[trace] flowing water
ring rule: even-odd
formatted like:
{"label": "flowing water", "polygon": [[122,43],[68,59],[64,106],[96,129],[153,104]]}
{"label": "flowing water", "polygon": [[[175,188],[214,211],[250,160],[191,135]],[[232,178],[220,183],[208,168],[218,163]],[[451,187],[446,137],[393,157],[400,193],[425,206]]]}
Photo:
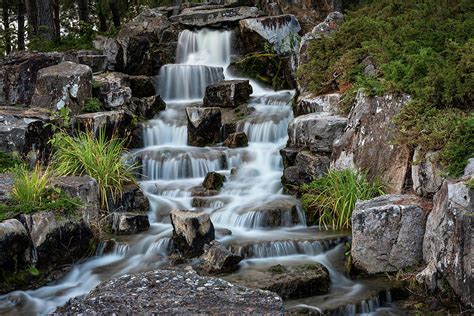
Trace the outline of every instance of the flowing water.
{"label": "flowing water", "polygon": [[[144,125],[143,133],[145,148],[132,153],[143,162],[143,180],[141,185],[150,201],[150,230],[145,233],[132,236],[125,242],[117,243],[109,254],[102,254],[106,244],[99,245],[97,256],[77,265],[63,279],[35,290],[13,292],[0,298],[0,312],[22,315],[53,312],[57,306],[64,305],[68,299],[89,293],[99,282],[124,274],[155,269],[167,262],[167,255],[172,248],[171,238],[172,228],[169,222],[169,212],[174,209],[193,209],[192,188],[200,184],[208,171],[217,171],[226,175],[227,180],[217,196],[212,197],[203,209],[210,213],[217,232],[217,238],[245,258],[238,272],[226,277],[229,281],[252,278],[252,273],[278,263],[289,265],[319,261],[329,269],[331,278],[331,292],[322,299],[317,297],[287,302],[287,308],[315,310],[329,306],[344,306],[340,313],[373,312],[379,305],[371,300],[361,308],[345,304],[350,296],[363,298],[368,286],[348,280],[335,266],[344,250],[341,244],[344,236],[336,232],[323,232],[314,227],[307,227],[305,217],[298,200],[283,193],[280,179],[283,167],[279,150],[285,146],[287,139],[287,126],[292,117],[291,101],[294,91],[274,91],[266,89],[251,81],[254,91],[249,104],[256,109],[238,126],[238,130],[245,131],[249,138],[249,147],[233,149],[218,146],[203,148],[187,146],[187,122],[185,114],[185,107],[201,103],[207,85],[225,79],[233,78],[226,71],[232,52],[232,31],[205,30],[184,32],[180,33],[176,64],[165,65],[161,70],[159,78],[159,92],[167,104],[166,110]],[[231,174],[231,168],[236,168],[238,172]],[[231,235],[223,234],[230,229]]]}

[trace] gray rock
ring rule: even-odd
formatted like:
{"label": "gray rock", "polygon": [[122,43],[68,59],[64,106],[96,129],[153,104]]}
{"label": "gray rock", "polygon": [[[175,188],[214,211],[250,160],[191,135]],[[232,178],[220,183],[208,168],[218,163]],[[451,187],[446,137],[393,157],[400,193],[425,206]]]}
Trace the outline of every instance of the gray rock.
{"label": "gray rock", "polygon": [[135,234],[139,232],[145,231],[149,229],[150,225],[148,217],[146,214],[125,213],[119,212],[114,212],[112,216],[112,232],[116,234]]}
{"label": "gray rock", "polygon": [[441,276],[448,282],[454,291],[465,305],[474,307],[474,277],[472,265],[474,261],[473,243],[474,227],[474,189],[467,187],[464,179],[459,181],[444,181],[443,185],[434,197],[432,210],[428,216],[426,227],[426,231],[423,242],[423,258],[426,263],[434,265],[439,275],[437,279]]}
{"label": "gray rock", "polygon": [[324,112],[322,113],[312,113],[294,118],[290,123],[288,127],[288,133],[289,137],[287,147],[300,148],[307,148],[311,151],[317,153],[331,153],[333,148],[333,143],[337,138],[341,136],[347,123],[347,119],[343,117],[331,115],[332,114]]}
{"label": "gray rock", "polygon": [[351,252],[354,264],[360,269],[370,274],[398,271],[404,268],[416,266],[423,258],[422,247],[426,221],[426,214],[420,205],[421,201],[417,197],[410,195],[386,195],[369,200],[357,202],[356,207],[352,215],[352,247]]}
{"label": "gray rock", "polygon": [[248,138],[246,133],[244,132],[238,132],[230,134],[225,140],[224,143],[227,147],[232,148],[247,147],[248,145]]}
{"label": "gray rock", "polygon": [[153,81],[153,78],[149,76],[145,76],[141,75],[142,76],[130,76],[129,79],[133,97],[141,98],[155,96],[156,92]]}
{"label": "gray rock", "polygon": [[124,137],[127,133],[126,132],[130,129],[132,122],[132,117],[126,114],[122,109],[118,111],[110,111],[81,114],[74,117],[74,122],[75,128],[79,131],[89,131],[98,136],[100,131],[104,131],[106,135],[116,135],[120,137]]}
{"label": "gray rock", "polygon": [[292,193],[297,193],[299,186],[303,184],[308,183],[321,177],[327,173],[330,165],[330,158],[327,156],[315,154],[308,151],[299,151],[296,156],[294,162],[294,166],[285,167],[282,178],[282,182],[287,192]]}
{"label": "gray rock", "polygon": [[470,158],[468,161],[468,163],[464,170],[464,176],[473,175],[474,173],[474,158]]}
{"label": "gray rock", "polygon": [[401,193],[405,183],[407,172],[410,166],[411,154],[409,146],[395,144],[396,128],[392,122],[394,116],[398,114],[402,108],[410,99],[408,95],[389,94],[371,97],[360,90],[357,95],[356,103],[350,112],[346,130],[338,140],[334,142],[334,150],[332,156],[332,167],[339,169],[351,168],[368,171],[369,178],[379,177],[387,184],[389,193]]}
{"label": "gray rock", "polygon": [[248,213],[256,213],[256,216],[247,216],[244,220],[246,221],[246,225],[256,228],[290,227],[302,223],[300,204],[298,200],[289,197],[284,199],[278,199],[268,202],[261,202],[260,204],[249,206],[250,205],[245,205],[235,211],[238,215],[245,215]]}
{"label": "gray rock", "polygon": [[74,113],[80,113],[86,100],[92,97],[92,71],[89,66],[78,64],[71,62],[63,62],[59,64],[38,70],[35,91],[30,104],[34,107],[54,108],[58,110],[67,105]]}
{"label": "gray rock", "polygon": [[127,275],[102,283],[83,298],[76,298],[69,301],[64,307],[60,307],[55,313],[64,314],[85,314],[89,315],[102,314],[164,314],[168,315],[183,314],[204,314],[215,315],[220,314],[224,311],[229,314],[284,315],[283,301],[274,293],[260,290],[256,290],[234,285],[221,279],[199,276],[192,272],[182,272],[162,270],[148,272],[132,275]]}
{"label": "gray rock", "polygon": [[208,245],[205,246],[203,255],[199,256],[201,261],[198,268],[209,274],[213,274],[230,273],[236,271],[239,267],[239,263],[242,259],[242,257],[234,254],[218,242],[213,240],[208,247]]}
{"label": "gray rock", "polygon": [[225,24],[226,25],[233,24],[241,20],[248,18],[258,17],[261,14],[257,7],[244,7],[226,8],[220,8],[208,10],[189,10],[177,15],[170,18],[171,22],[177,22],[185,26],[197,27],[212,26]]}
{"label": "gray rock", "polygon": [[107,68],[107,63],[108,59],[107,56],[103,55],[96,55],[87,54],[85,55],[79,55],[77,58],[77,63],[89,66],[91,69],[93,73],[104,72]]}
{"label": "gray rock", "polygon": [[116,63],[116,59],[119,52],[119,46],[116,40],[115,39],[98,35],[100,36],[96,36],[96,38],[93,42],[93,44],[94,48],[101,51],[106,58],[107,62],[106,68],[109,70],[114,70]]}
{"label": "gray rock", "polygon": [[213,107],[234,108],[247,102],[251,93],[252,93],[252,88],[248,80],[227,80],[216,83],[210,85],[206,87],[205,95],[203,101],[205,107]]}
{"label": "gray rock", "polygon": [[295,106],[293,110],[295,116],[305,115],[316,112],[327,112],[333,114],[338,114],[338,108],[341,96],[339,93],[335,93],[323,95],[315,96],[310,93],[304,93],[299,95],[296,101]]}
{"label": "gray rock", "polygon": [[441,186],[443,182],[442,171],[441,167],[437,165],[434,161],[434,159],[437,153],[435,152],[429,152],[424,155],[424,157],[419,157],[420,155],[419,151],[415,149],[414,157],[411,169],[411,172],[413,184],[413,189],[417,195],[431,197],[438,191]]}
{"label": "gray rock", "polygon": [[31,242],[26,229],[17,219],[9,219],[4,221],[0,222],[0,278],[2,281],[4,272],[15,272],[27,268],[31,263]]}
{"label": "gray rock", "polygon": [[210,243],[215,237],[215,230],[208,213],[204,212],[198,212],[177,210],[173,210],[170,214],[172,226],[173,226],[173,240],[178,250],[186,257],[190,258],[200,256],[204,251],[204,245]]}
{"label": "gray rock", "polygon": [[225,176],[220,174],[216,172],[208,172],[202,184],[203,187],[207,190],[218,190],[222,188],[226,179],[225,180]]}
{"label": "gray rock", "polygon": [[295,164],[297,155],[300,151],[300,149],[296,148],[292,148],[286,147],[280,150],[280,156],[281,154],[283,160],[283,164],[285,168],[296,165]]}
{"label": "gray rock", "polygon": [[321,35],[328,36],[337,31],[337,30],[344,20],[344,17],[342,13],[335,11],[330,13],[329,13],[325,20],[313,28],[312,33]]}
{"label": "gray rock", "polygon": [[217,107],[209,107],[205,108],[201,107],[187,107],[186,112],[188,123],[188,144],[192,146],[207,146],[219,142],[220,138],[220,133],[222,125],[221,120],[221,110]]}
{"label": "gray rock", "polygon": [[2,173],[4,174],[0,174],[0,203],[5,203],[10,200],[10,193],[13,187],[14,181],[13,176],[14,175],[6,173]]}
{"label": "gray rock", "polygon": [[95,75],[93,79],[94,81],[94,95],[99,98],[102,103],[106,109],[117,109],[126,104],[132,97],[132,91],[130,87],[129,76],[121,73],[115,72],[108,72],[103,74]]}
{"label": "gray rock", "polygon": [[136,185],[133,184],[124,186],[121,196],[114,200],[110,198],[108,202],[110,211],[119,212],[130,212],[135,213],[146,214],[149,210],[149,204],[148,200],[140,187]]}

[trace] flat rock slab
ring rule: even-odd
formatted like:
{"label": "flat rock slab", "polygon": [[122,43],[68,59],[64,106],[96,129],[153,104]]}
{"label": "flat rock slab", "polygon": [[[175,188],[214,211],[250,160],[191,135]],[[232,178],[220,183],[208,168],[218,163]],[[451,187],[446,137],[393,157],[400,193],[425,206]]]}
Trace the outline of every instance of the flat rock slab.
{"label": "flat rock slab", "polygon": [[231,24],[239,21],[243,19],[256,17],[260,15],[260,12],[257,7],[236,7],[234,8],[223,8],[211,10],[201,10],[191,11],[185,12],[179,15],[174,16],[169,19],[173,22],[177,22],[183,25],[188,26],[200,27],[213,25],[226,24]]}
{"label": "flat rock slab", "polygon": [[282,299],[276,294],[268,291],[256,290],[234,285],[226,281],[215,278],[203,277],[191,272],[182,272],[162,270],[148,272],[132,275],[126,275],[101,284],[84,298],[71,300],[64,306],[55,311],[60,314],[83,314],[88,315],[101,314],[134,315],[151,314],[162,315],[181,314],[185,315],[194,314],[257,314],[280,315],[284,314]]}

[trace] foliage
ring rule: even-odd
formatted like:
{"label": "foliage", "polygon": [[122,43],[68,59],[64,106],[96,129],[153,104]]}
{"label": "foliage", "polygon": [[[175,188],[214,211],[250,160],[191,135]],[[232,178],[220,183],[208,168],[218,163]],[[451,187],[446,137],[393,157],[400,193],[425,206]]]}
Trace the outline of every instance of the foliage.
{"label": "foliage", "polygon": [[124,151],[124,140],[120,140],[113,136],[109,139],[106,138],[105,131],[100,129],[97,138],[92,132],[82,133],[78,133],[75,137],[62,133],[56,133],[51,141],[52,145],[55,150],[54,161],[55,170],[60,175],[87,175],[95,179],[98,184],[100,201],[103,208],[108,208],[108,196],[114,200],[122,194],[124,185],[130,182],[134,182],[133,173],[135,166],[127,164],[122,158],[122,154]]}
{"label": "foliage", "polygon": [[102,110],[102,105],[99,99],[95,98],[90,98],[86,100],[84,106],[82,110],[85,113],[91,113],[98,112]]}
{"label": "foliage", "polygon": [[353,170],[348,169],[346,170],[330,170],[325,176],[310,183],[302,185],[301,188],[303,205],[307,213],[310,222],[319,221],[319,225],[326,229],[330,228],[337,229],[349,229],[351,226],[351,216],[356,204],[357,200],[367,200],[384,194],[384,186],[377,180],[370,182],[364,173],[359,173]]}
{"label": "foliage", "polygon": [[19,203],[29,203],[33,204],[36,203],[41,204],[47,198],[48,186],[49,180],[51,176],[51,172],[49,168],[43,171],[38,163],[35,167],[32,172],[22,167],[17,167],[15,171],[15,182],[11,194],[13,200]]}
{"label": "foliage", "polygon": [[474,178],[472,178],[465,183],[468,188],[473,189],[474,189]]}
{"label": "foliage", "polygon": [[13,154],[0,151],[0,173],[3,173],[8,171],[14,168],[19,165],[22,165],[23,163],[20,158],[16,156]]}
{"label": "foliage", "polygon": [[74,30],[70,30],[68,34],[61,37],[59,40],[55,41],[48,40],[40,36],[36,36],[31,39],[28,45],[29,49],[33,51],[49,52],[56,51],[83,50],[90,50],[94,49],[92,41],[94,40],[96,33],[93,28],[92,25],[80,22],[80,27]]}
{"label": "foliage", "polygon": [[68,129],[72,126],[71,111],[69,107],[65,106],[58,111],[55,110],[51,111],[51,115],[50,115],[52,123],[47,123],[48,126],[51,127],[52,131],[55,132],[59,130],[64,130]]}

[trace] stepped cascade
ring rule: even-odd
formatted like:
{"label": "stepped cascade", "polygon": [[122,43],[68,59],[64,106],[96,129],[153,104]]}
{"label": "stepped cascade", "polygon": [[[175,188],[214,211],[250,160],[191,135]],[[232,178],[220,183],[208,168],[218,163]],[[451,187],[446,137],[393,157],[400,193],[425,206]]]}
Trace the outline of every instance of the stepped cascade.
{"label": "stepped cascade", "polygon": [[[249,145],[243,148],[230,148],[218,146],[200,148],[187,145],[187,131],[186,106],[201,106],[206,86],[224,79],[236,79],[225,70],[230,63],[234,37],[231,30],[202,29],[197,31],[183,30],[179,36],[176,63],[163,66],[159,74],[158,89],[167,106],[165,111],[143,125],[144,147],[131,154],[143,163],[141,186],[149,199],[151,228],[147,232],[132,236],[122,243],[117,243],[111,252],[103,254],[104,245],[99,245],[96,256],[75,266],[64,278],[54,283],[35,290],[10,293],[8,299],[0,297],[0,313],[13,311],[19,314],[48,313],[65,304],[70,298],[83,295],[91,291],[99,282],[128,273],[151,270],[161,267],[168,262],[168,255],[172,246],[169,214],[172,209],[192,209],[192,188],[201,184],[208,171],[215,171],[225,175],[226,181],[218,193],[204,210],[209,213],[217,232],[230,229],[231,235],[216,235],[219,241],[244,257],[237,272],[223,277],[230,281],[252,278],[254,273],[277,264],[290,265],[319,262],[326,266],[332,279],[330,293],[321,297],[293,300],[286,303],[288,308],[304,307],[314,310],[361,298],[368,287],[363,283],[351,281],[343,275],[335,264],[343,252],[344,234],[322,232],[316,227],[308,227],[299,201],[294,197],[284,194],[281,183],[283,164],[279,151],[287,142],[287,126],[293,115],[291,104],[294,91],[274,91],[263,87],[251,80],[253,91],[248,105],[256,109],[237,125],[237,131],[243,131],[248,135]],[[373,312],[381,303],[376,299],[364,302],[362,312]],[[355,313],[356,306],[346,304],[342,313]],[[231,168],[237,168],[237,173],[231,175]]]}

